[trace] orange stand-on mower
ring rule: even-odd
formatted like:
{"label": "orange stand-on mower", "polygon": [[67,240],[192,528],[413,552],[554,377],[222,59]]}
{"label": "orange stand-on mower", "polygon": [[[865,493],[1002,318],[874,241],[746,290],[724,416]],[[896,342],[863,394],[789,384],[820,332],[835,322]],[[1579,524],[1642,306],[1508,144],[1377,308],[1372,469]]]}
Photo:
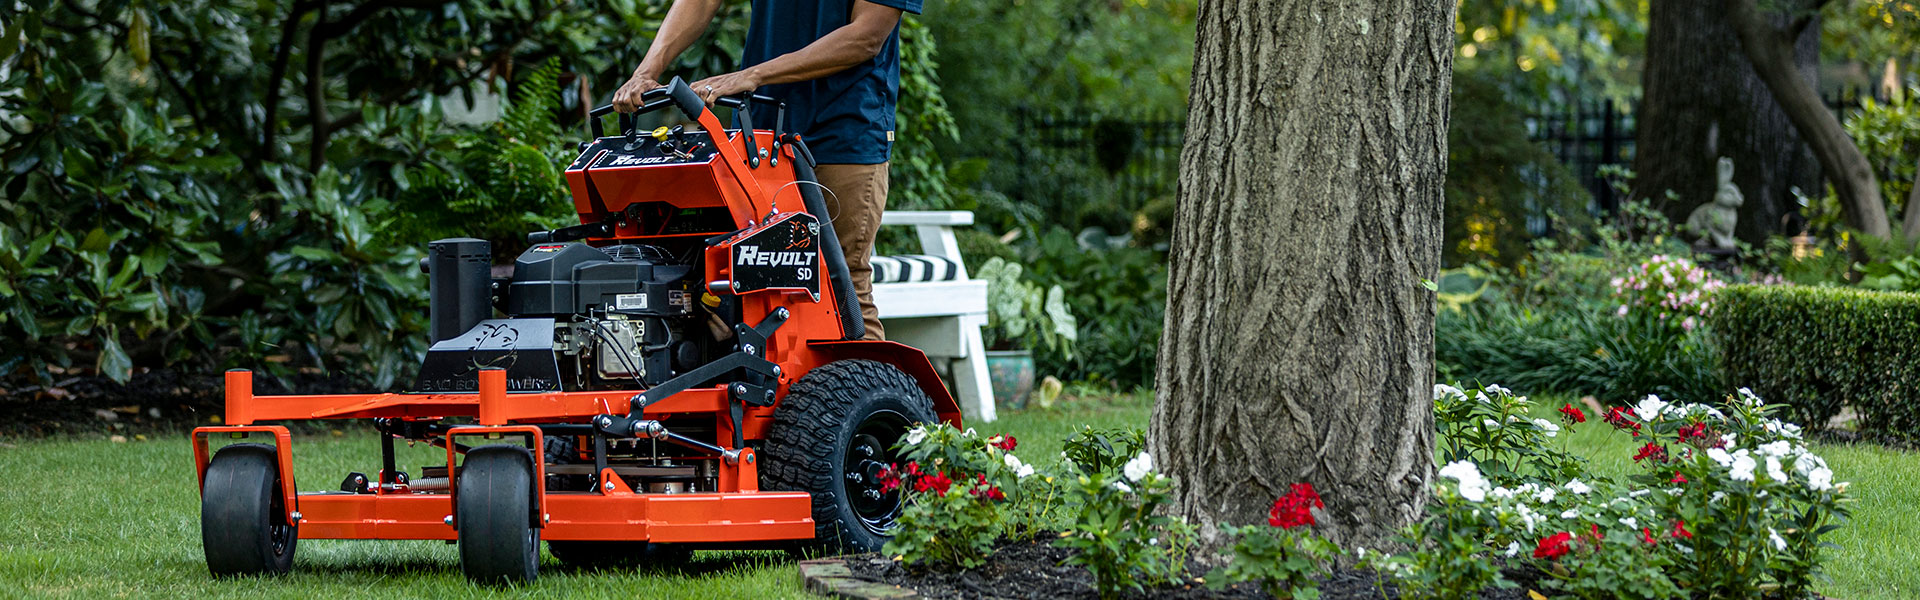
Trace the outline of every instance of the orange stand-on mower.
{"label": "orange stand-on mower", "polygon": [[[594,139],[565,172],[582,224],[531,235],[509,278],[492,278],[487,241],[444,239],[429,245],[431,344],[412,394],[254,396],[250,371],[227,372],[224,426],[197,428],[192,435],[202,494],[202,533],[207,564],[214,575],[286,572],[299,539],[410,539],[458,542],[463,570],[474,580],[515,582],[535,579],[543,538],[556,558],[573,564],[643,560],[698,548],[817,546],[845,550],[876,550],[888,538],[901,499],[878,483],[896,441],[915,423],[959,422],[958,408],[923,353],[900,344],[864,340],[861,316],[806,145],[784,129],[784,106],[764,97],[726,98],[743,128],[728,131],[685,82],[647,93],[641,112],[676,107],[701,127],[636,132],[632,115],[621,115],[622,135],[601,137],[600,121],[611,107],[593,110]],[[374,478],[351,472],[335,491],[296,492],[289,431],[270,422],[305,419],[371,419],[380,434],[384,460]],[[395,442],[404,438],[446,448],[446,460],[410,478],[395,462]],[[752,129],[755,104],[775,112],[772,131]],[[272,442],[227,444],[209,457],[209,440],[253,437]]]}

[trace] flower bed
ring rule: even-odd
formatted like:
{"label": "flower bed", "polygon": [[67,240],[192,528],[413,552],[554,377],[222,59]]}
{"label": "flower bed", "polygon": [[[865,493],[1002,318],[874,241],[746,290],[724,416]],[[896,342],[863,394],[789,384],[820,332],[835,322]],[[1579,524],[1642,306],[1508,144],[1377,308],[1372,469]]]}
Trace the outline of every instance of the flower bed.
{"label": "flower bed", "polygon": [[[1015,455],[1017,440],[939,426],[912,430],[902,443],[903,460],[883,475],[885,484],[907,495],[900,530],[880,558],[853,560],[855,573],[939,597],[1110,597],[1130,596],[1322,598],[1523,598],[1539,593],[1578,598],[1808,597],[1820,574],[1824,538],[1844,523],[1847,484],[1834,482],[1832,470],[1800,441],[1800,428],[1770,416],[1776,410],[1745,389],[1719,406],[1668,403],[1655,395],[1593,417],[1568,403],[1552,413],[1559,422],[1535,416],[1534,402],[1497,385],[1475,390],[1440,385],[1433,392],[1442,461],[1424,518],[1399,532],[1399,555],[1337,546],[1314,531],[1325,502],[1309,483],[1295,484],[1273,504],[1265,522],[1247,526],[1218,523],[1228,558],[1209,570],[1194,557],[1197,527],[1162,511],[1175,481],[1155,472],[1139,431],[1085,431],[1066,442],[1059,467],[1037,467]],[[1595,476],[1584,459],[1566,450],[1564,431],[1598,426],[1635,440],[1631,458],[1642,472],[1618,479]]]}

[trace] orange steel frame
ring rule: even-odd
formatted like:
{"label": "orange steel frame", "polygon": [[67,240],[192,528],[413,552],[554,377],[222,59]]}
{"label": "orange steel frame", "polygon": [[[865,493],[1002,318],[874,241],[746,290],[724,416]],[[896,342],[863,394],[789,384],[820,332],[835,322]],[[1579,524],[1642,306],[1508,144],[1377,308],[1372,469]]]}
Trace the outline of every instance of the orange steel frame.
{"label": "orange steel frame", "polygon": [[[522,439],[541,464],[542,433],[536,424],[583,423],[595,415],[627,415],[635,390],[508,393],[503,370],[481,370],[477,393],[296,395],[254,396],[250,371],[236,370],[225,373],[225,425],[195,428],[192,433],[195,467],[204,486],[211,436],[273,435],[287,521],[298,525],[298,537],[316,539],[456,540],[455,511],[459,446],[453,438]],[[728,543],[811,538],[815,532],[808,493],[760,491],[754,451],[728,447],[734,434],[725,387],[690,389],[646,406],[646,419],[708,415],[714,420],[717,445],[737,452],[735,460],[718,459],[719,491],[704,493],[653,494],[634,491],[609,468],[596,480],[607,483],[590,492],[548,491],[536,482],[533,520],[548,540],[645,540],[667,543]],[[386,418],[432,422],[451,417],[472,417],[478,425],[450,429],[437,441],[447,447],[448,488],[444,491],[415,491],[401,487],[373,486],[372,493],[296,492],[289,430],[282,426],[256,424],[265,421]],[[742,315],[766,315],[784,306],[792,317],[768,340],[765,358],[781,367],[775,396],[783,399],[789,386],[814,366],[857,357],[891,363],[916,379],[932,399],[943,421],[960,424],[959,408],[922,353],[891,342],[841,341],[838,319],[860,316],[839,314],[831,286],[822,285],[819,300],[794,290],[758,290],[741,295]],[[697,122],[713,135],[718,158],[703,164],[645,168],[683,170],[658,173],[672,181],[698,177],[720,182],[717,199],[694,198],[691,203],[728,206],[741,233],[721,246],[755,232],[756,218],[778,212],[777,196],[790,212],[804,206],[798,193],[785,190],[796,177],[791,162],[800,158],[789,143],[773,154],[773,132],[757,131],[753,151],[737,132],[727,133],[710,109]],[[775,408],[747,406],[740,427],[744,440],[765,439]],[[601,218],[577,200],[585,196],[581,172],[567,173],[583,223]],[[630,187],[612,194],[610,210],[618,212],[644,194]],[[731,263],[709,261],[706,281],[729,280]],[[647,238],[636,229],[622,226],[610,238],[589,240],[604,243]],[[746,165],[746,152],[765,150],[779,159],[754,169]],[[544,482],[544,465],[536,464],[536,481]]]}

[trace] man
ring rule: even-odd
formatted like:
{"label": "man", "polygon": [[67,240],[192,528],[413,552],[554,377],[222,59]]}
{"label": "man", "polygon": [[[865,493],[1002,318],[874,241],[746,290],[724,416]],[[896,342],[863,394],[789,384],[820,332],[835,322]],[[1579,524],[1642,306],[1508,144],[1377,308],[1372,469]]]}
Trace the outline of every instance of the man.
{"label": "man", "polygon": [[[872,271],[869,256],[884,207],[888,186],[888,162],[894,134],[895,105],[899,87],[898,26],[902,11],[921,12],[922,0],[753,0],[742,70],[697,81],[691,87],[711,105],[716,98],[757,91],[787,103],[790,127],[802,135],[818,164],[815,176],[831,192],[824,197],[859,299],[867,339],[883,339],[883,331],[871,298]],[[675,0],[642,62],[614,96],[613,104],[620,112],[630,112],[642,103],[640,94],[660,86],[664,70],[707,29],[722,0]]]}

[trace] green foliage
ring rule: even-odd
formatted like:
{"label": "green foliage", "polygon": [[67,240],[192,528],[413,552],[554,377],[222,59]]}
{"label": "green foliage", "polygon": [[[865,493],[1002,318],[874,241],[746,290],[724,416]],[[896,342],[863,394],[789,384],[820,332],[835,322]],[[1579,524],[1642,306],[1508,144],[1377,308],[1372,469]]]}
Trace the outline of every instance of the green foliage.
{"label": "green foliage", "polygon": [[1210,572],[1206,578],[1208,588],[1220,589],[1228,582],[1258,582],[1264,591],[1276,598],[1289,598],[1297,600],[1314,600],[1320,597],[1316,579],[1324,573],[1326,564],[1339,554],[1339,548],[1330,540],[1303,529],[1283,529],[1278,527],[1253,525],[1242,527],[1223,525],[1221,529],[1225,535],[1237,538],[1231,550],[1232,557],[1226,566]]}
{"label": "green foliage", "polygon": [[1126,388],[1151,385],[1166,302],[1166,268],[1164,251],[1138,247],[1091,230],[1077,237],[1055,227],[1024,250],[1026,272],[1041,286],[1061,286],[1067,293],[1066,303],[1080,315],[1092,315],[1078,322],[1078,333],[1071,357],[1054,351],[1036,355],[1042,369],[1068,380],[1085,380]]}
{"label": "green foliage", "polygon": [[998,349],[1024,348],[1059,352],[1071,359],[1077,335],[1077,322],[1066,303],[1064,291],[1058,284],[1045,289],[1022,278],[1023,269],[1021,265],[994,258],[977,268],[974,278],[988,282],[990,323],[985,332],[988,346]]}
{"label": "green foliage", "polygon": [[1882,197],[1887,202],[1888,215],[1901,216],[1917,175],[1916,165],[1920,163],[1920,97],[1920,86],[1908,90],[1901,99],[1886,103],[1877,102],[1871,97],[1863,98],[1860,110],[1848,113],[1845,123],[1846,131],[1867,159],[1879,181]]}
{"label": "green foliage", "polygon": [[1086,473],[1106,472],[1120,469],[1124,463],[1139,454],[1145,448],[1145,431],[1137,428],[1123,429],[1095,429],[1088,425],[1064,442],[1062,454],[1078,471]]}
{"label": "green foliage", "polygon": [[945,424],[914,427],[897,445],[905,465],[892,465],[882,476],[883,485],[898,485],[906,503],[895,534],[882,551],[910,566],[956,566],[970,569],[983,564],[1002,532],[1028,537],[1038,534],[1036,523],[1049,523],[1062,495],[1051,484],[1052,477],[1040,474],[1012,453],[1016,442],[1006,435],[982,439],[971,428],[963,432]]}
{"label": "green foliage", "polygon": [[1528,481],[1561,480],[1581,476],[1585,470],[1585,461],[1567,451],[1564,444],[1554,444],[1562,428],[1547,419],[1531,417],[1534,404],[1528,397],[1514,395],[1509,389],[1491,384],[1482,389],[1462,389],[1448,385],[1436,385],[1434,391],[1434,412],[1439,435],[1441,462],[1472,461],[1491,482],[1516,486]]}
{"label": "green foliage", "polygon": [[900,27],[901,78],[897,120],[898,139],[890,165],[891,186],[889,204],[903,210],[945,210],[953,207],[953,194],[938,144],[958,138],[958,131],[939,82],[936,38],[919,18],[904,14]]}
{"label": "green foliage", "polygon": [[1639,67],[1635,58],[1644,56],[1648,4],[1640,0],[1603,0],[1580,2],[1553,0],[1496,0],[1459,3],[1455,18],[1455,71],[1486,70],[1499,73],[1507,86],[1532,97],[1545,97],[1551,92],[1581,92],[1621,99],[1633,95],[1639,87]]}
{"label": "green foliage", "polygon": [[1558,225],[1569,228],[1584,228],[1590,198],[1570,172],[1545,147],[1530,140],[1523,119],[1527,113],[1502,86],[1494,71],[1485,68],[1456,71],[1452,91],[1453,114],[1448,123],[1448,159],[1443,259],[1446,264],[1457,265],[1486,260],[1512,266],[1525,258],[1534,234],[1528,230],[1528,219],[1551,213],[1568,220]]}
{"label": "green foliage", "polygon": [[1741,286],[1723,289],[1712,323],[1714,339],[1723,354],[1721,366],[1727,379],[1749,387],[1756,393],[1786,405],[1793,420],[1818,427],[1849,406],[1860,416],[1859,427],[1864,431],[1911,438],[1920,428],[1920,370],[1920,294],[1801,286]]}
{"label": "green foliage", "polygon": [[1068,501],[1079,505],[1080,512],[1054,544],[1077,551],[1065,562],[1085,566],[1094,576],[1096,590],[1102,598],[1113,598],[1128,590],[1142,592],[1145,584],[1180,583],[1184,575],[1186,561],[1194,535],[1191,524],[1163,514],[1162,507],[1171,499],[1174,480],[1152,471],[1150,455],[1141,453],[1117,470],[1077,471],[1065,487]]}

